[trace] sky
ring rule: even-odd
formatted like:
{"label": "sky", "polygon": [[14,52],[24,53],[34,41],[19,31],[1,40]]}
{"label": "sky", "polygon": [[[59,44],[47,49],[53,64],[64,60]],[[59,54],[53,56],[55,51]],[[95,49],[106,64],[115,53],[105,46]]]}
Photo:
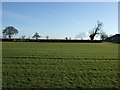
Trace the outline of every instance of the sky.
{"label": "sky", "polygon": [[[36,32],[40,34],[43,38],[47,35],[51,38],[56,39],[68,37],[69,39],[70,37],[73,39],[78,38],[89,39],[89,32],[95,28],[95,26],[98,20],[103,23],[103,25],[101,29],[107,33],[108,35],[112,34],[113,35],[118,33],[118,3],[116,2],[2,2],[2,31],[5,27],[10,26],[14,26],[17,30],[18,28],[19,33],[12,37],[17,37],[22,38],[20,37],[24,35],[27,37],[32,37]],[[2,34],[0,34],[0,37],[2,37]]]}

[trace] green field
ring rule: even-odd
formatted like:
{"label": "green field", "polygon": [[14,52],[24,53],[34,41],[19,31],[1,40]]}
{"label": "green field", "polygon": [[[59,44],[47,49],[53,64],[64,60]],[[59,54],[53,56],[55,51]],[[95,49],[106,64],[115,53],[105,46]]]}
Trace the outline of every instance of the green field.
{"label": "green field", "polygon": [[3,81],[2,86],[3,84],[3,88],[116,88],[120,87],[119,83],[118,82],[118,73],[120,73],[118,69],[118,44],[106,43],[50,43],[44,42],[46,43],[34,42],[3,42],[2,45],[3,45],[2,56],[2,72],[3,78],[2,76]]}

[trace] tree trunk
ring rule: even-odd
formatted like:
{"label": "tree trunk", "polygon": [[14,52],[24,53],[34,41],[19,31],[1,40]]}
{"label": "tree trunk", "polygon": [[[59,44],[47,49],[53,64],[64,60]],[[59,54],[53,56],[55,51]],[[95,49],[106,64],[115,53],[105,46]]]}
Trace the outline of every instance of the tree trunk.
{"label": "tree trunk", "polygon": [[36,37],[36,40],[38,40],[38,37]]}
{"label": "tree trunk", "polygon": [[91,42],[92,41],[94,40],[95,34],[94,34],[90,35]]}
{"label": "tree trunk", "polygon": [[9,39],[11,39],[11,35],[8,35]]}

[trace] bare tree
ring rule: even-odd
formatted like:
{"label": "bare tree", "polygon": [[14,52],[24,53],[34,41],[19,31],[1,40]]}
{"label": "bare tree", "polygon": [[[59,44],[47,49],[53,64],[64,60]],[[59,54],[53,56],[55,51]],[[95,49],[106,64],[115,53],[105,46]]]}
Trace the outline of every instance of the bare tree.
{"label": "bare tree", "polygon": [[41,37],[37,32],[33,35],[32,39],[33,38],[36,38],[37,39]]}
{"label": "bare tree", "polygon": [[97,27],[96,27],[90,32],[90,36],[89,36],[92,41],[93,41],[95,36],[98,34],[100,34],[102,23],[101,24],[98,20],[97,22]]}
{"label": "bare tree", "polygon": [[105,40],[108,36],[105,32],[102,32],[100,36],[101,40]]}
{"label": "bare tree", "polygon": [[18,30],[12,26],[9,26],[5,28],[2,33],[3,33],[3,37],[6,38],[8,36],[9,39],[11,39],[12,35],[14,35],[18,33]]}

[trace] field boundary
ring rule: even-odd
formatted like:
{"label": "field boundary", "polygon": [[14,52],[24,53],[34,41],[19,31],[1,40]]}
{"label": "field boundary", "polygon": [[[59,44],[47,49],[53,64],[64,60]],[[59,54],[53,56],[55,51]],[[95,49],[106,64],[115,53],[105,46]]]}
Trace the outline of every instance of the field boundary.
{"label": "field boundary", "polygon": [[74,43],[78,42],[83,43],[101,43],[103,41],[101,40],[92,40],[94,41],[88,40],[72,40],[58,39],[2,39],[2,42],[69,42]]}

